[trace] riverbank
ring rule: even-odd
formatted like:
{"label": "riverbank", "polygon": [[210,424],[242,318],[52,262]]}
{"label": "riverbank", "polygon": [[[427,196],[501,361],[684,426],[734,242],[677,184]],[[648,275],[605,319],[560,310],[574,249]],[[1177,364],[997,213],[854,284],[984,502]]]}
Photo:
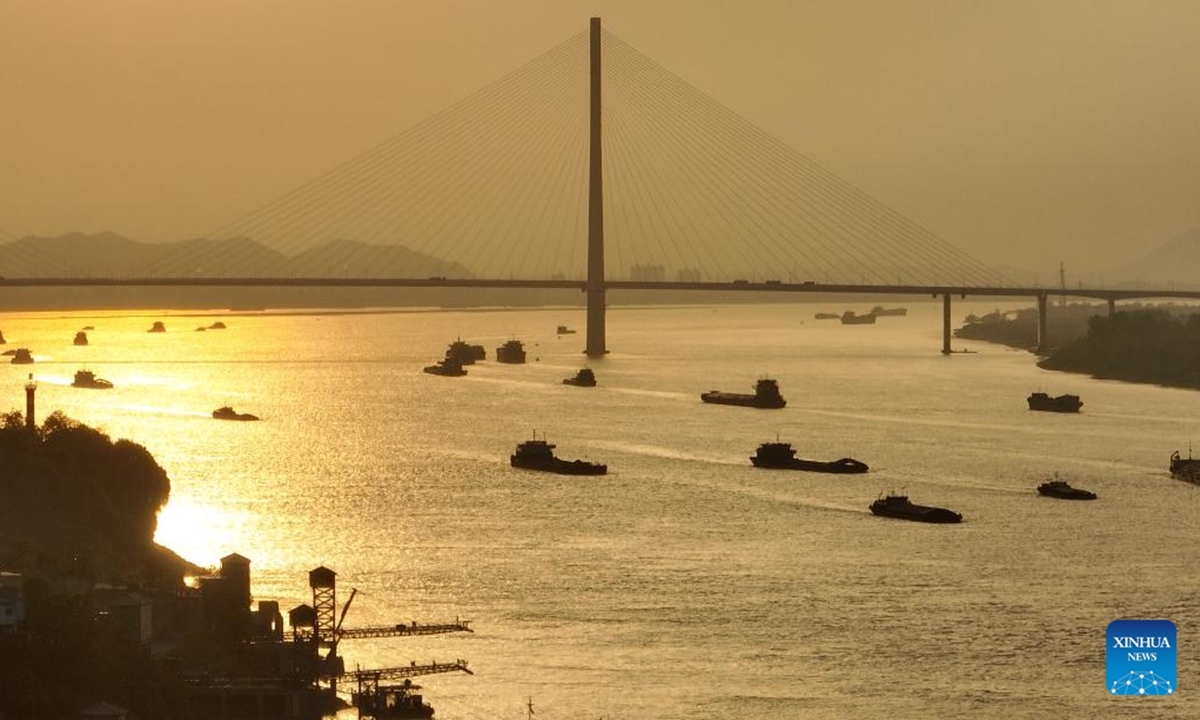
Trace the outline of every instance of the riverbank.
{"label": "riverbank", "polygon": [[[1200,388],[1200,317],[1192,306],[1167,305],[1151,306],[1138,304],[1109,316],[1104,305],[1073,304],[1063,307],[1049,307],[1048,319],[1050,346],[1038,365],[1046,369],[1086,374],[1096,378],[1188,388]],[[1033,351],[1037,340],[1037,309],[1029,309],[967,317],[966,324],[955,332],[955,337],[991,342]]]}

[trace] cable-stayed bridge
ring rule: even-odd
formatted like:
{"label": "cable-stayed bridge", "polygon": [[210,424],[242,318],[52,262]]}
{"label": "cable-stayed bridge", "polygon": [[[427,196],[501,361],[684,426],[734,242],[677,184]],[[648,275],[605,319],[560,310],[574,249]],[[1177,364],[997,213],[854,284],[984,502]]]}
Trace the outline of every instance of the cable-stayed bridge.
{"label": "cable-stayed bridge", "polygon": [[[612,289],[680,289],[935,295],[943,298],[943,352],[949,352],[951,296],[1033,296],[1039,301],[1040,343],[1045,341],[1046,298],[1062,288],[1020,287],[745,120],[607,31],[593,18],[590,27],[422,123],[199,240],[171,244],[140,260],[97,267],[83,264],[44,245],[20,241],[0,245],[0,286],[111,285],[210,286],[352,286],[577,288],[588,293],[587,353],[597,357],[605,352],[605,296]],[[1137,297],[1200,297],[1200,291],[1075,289],[1066,293],[1109,300]]]}

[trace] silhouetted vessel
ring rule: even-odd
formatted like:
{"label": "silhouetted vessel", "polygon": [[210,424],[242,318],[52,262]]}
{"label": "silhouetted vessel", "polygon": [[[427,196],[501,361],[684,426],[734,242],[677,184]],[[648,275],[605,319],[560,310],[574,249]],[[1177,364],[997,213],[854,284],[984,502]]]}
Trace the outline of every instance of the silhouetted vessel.
{"label": "silhouetted vessel", "polygon": [[574,377],[564,379],[562,383],[568,385],[587,387],[595,387],[596,381],[593,371],[589,368],[581,368]]}
{"label": "silhouetted vessel", "polygon": [[522,364],[526,362],[526,353],[521,342],[514,339],[506,342],[496,350],[496,358],[498,362],[513,364]]}
{"label": "silhouetted vessel", "polygon": [[879,498],[870,505],[870,510],[874,515],[930,523],[959,523],[962,519],[961,514],[947,509],[918,505],[911,503],[907,496],[889,493]]}
{"label": "silhouetted vessel", "polygon": [[1078,412],[1083,404],[1078,395],[1065,394],[1053,397],[1043,392],[1035,392],[1027,398],[1030,410],[1070,413]]}
{"label": "silhouetted vessel", "polygon": [[1191,483],[1200,485],[1200,459],[1193,459],[1189,450],[1189,457],[1185,459],[1181,457],[1179,452],[1177,451],[1171,455],[1169,467],[1171,476]]}
{"label": "silhouetted vessel", "polygon": [[814,317],[819,320],[832,319],[839,319],[841,316],[835,313],[825,312],[817,312]]}
{"label": "silhouetted vessel", "polygon": [[435,375],[452,377],[465,376],[467,372],[458,361],[448,357],[432,365],[424,367],[424,372]]}
{"label": "silhouetted vessel", "polygon": [[216,321],[207,327],[210,329],[218,330],[221,329],[226,329],[226,324],[221,321]]}
{"label": "silhouetted vessel", "polygon": [[1095,493],[1079,488],[1075,488],[1071,486],[1065,481],[1058,479],[1057,474],[1054,479],[1045,482],[1038,486],[1037,490],[1039,494],[1044,496],[1062,499],[1077,500],[1093,500],[1097,498]]}
{"label": "silhouetted vessel", "polygon": [[401,685],[388,685],[368,684],[361,686],[359,690],[352,693],[352,704],[363,717],[371,717],[380,720],[421,720],[432,718],[434,714],[434,708],[423,701],[423,697],[415,691],[422,689],[406,678]]}
{"label": "silhouetted vessel", "polygon": [[786,405],[786,401],[781,397],[776,380],[763,378],[757,381],[754,394],[742,394],[725,392],[714,390],[701,394],[701,399],[707,403],[734,405],[767,409],[782,408]]}
{"label": "silhouetted vessel", "polygon": [[80,370],[75,373],[72,386],[79,388],[102,389],[110,389],[114,386],[110,381],[96,377],[92,371],[84,370]]}
{"label": "silhouetted vessel", "polygon": [[2,331],[0,331],[0,345],[5,344],[6,344],[6,340],[5,339]]}
{"label": "silhouetted vessel", "polygon": [[885,308],[881,306],[876,306],[871,310],[871,314],[877,317],[898,316],[906,316],[907,312],[907,308]]}
{"label": "silhouetted vessel", "polygon": [[557,326],[556,334],[561,335],[572,334],[576,334],[576,330],[572,329],[567,326],[563,325]]}
{"label": "silhouetted vessel", "polygon": [[557,458],[553,452],[555,445],[539,439],[522,442],[518,445],[514,454],[510,456],[510,462],[513,467],[572,475],[602,475],[607,473],[607,466],[577,459],[568,461]]}
{"label": "silhouetted vessel", "polygon": [[875,324],[877,318],[872,314],[858,315],[852,311],[847,311],[840,316],[841,323],[845,325],[850,324]]}
{"label": "silhouetted vessel", "polygon": [[224,406],[212,412],[212,417],[216,419],[243,421],[256,421],[260,419],[259,417],[248,413],[238,413],[228,406]]}
{"label": "silhouetted vessel", "polygon": [[72,343],[76,346],[87,346],[89,342],[86,332],[80,331],[76,333]]}
{"label": "silhouetted vessel", "polygon": [[450,344],[445,354],[446,359],[455,361],[462,365],[471,365],[486,358],[486,349],[481,345],[474,345],[464,342],[460,338]]}
{"label": "silhouetted vessel", "polygon": [[34,359],[27,348],[19,348],[12,351],[11,364],[30,364],[34,363]]}
{"label": "silhouetted vessel", "polygon": [[755,455],[750,458],[754,466],[772,469],[788,469],[841,474],[864,473],[869,469],[865,463],[851,458],[844,458],[827,462],[801,459],[795,457],[796,452],[789,443],[777,442],[770,442],[759,445]]}
{"label": "silhouetted vessel", "polygon": [[147,332],[156,333],[166,332],[165,325],[160,321],[155,321],[152,326]]}

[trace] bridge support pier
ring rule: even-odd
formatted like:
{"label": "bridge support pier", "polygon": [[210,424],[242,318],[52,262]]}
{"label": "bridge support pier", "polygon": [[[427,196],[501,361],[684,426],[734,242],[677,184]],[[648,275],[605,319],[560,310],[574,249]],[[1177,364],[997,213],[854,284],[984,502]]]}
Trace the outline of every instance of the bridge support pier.
{"label": "bridge support pier", "polygon": [[1045,293],[1037,295],[1038,320],[1037,323],[1037,341],[1036,352],[1040,354],[1045,353],[1048,343],[1048,323],[1047,319],[1048,297]]}
{"label": "bridge support pier", "polygon": [[949,293],[942,294],[943,308],[943,341],[942,354],[947,355],[952,354],[951,343],[951,301]]}
{"label": "bridge support pier", "polygon": [[1115,299],[1110,297],[1107,301],[1108,311],[1108,316],[1110,317],[1114,316],[1116,311],[1115,306]]}

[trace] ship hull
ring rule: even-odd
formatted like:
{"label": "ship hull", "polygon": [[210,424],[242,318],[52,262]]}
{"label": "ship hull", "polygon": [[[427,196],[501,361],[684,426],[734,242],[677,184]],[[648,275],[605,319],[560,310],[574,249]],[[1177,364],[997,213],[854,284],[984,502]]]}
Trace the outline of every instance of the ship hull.
{"label": "ship hull", "polygon": [[1200,459],[1195,460],[1190,459],[1172,459],[1170,466],[1170,473],[1173,478],[1185,481],[1193,484],[1200,485]]}
{"label": "ship hull", "polygon": [[1053,488],[1039,487],[1038,491],[1041,496],[1067,500],[1093,500],[1097,499],[1096,494],[1089,491],[1077,488],[1059,489]]}
{"label": "ship hull", "polygon": [[1032,395],[1027,399],[1029,410],[1064,413],[1076,413],[1080,411],[1083,403],[1077,396],[1067,395],[1052,397],[1037,395]]}
{"label": "ship hull", "polygon": [[830,462],[807,460],[795,458],[780,460],[770,460],[757,457],[750,457],[752,464],[757,467],[770,469],[794,470],[840,474],[855,474],[864,473],[869,470],[868,465],[852,458],[843,458]]}
{"label": "ship hull", "polygon": [[607,471],[607,466],[603,464],[597,464],[579,460],[568,461],[556,458],[531,460],[513,455],[509,457],[511,465],[517,468],[568,475],[604,475]]}
{"label": "ship hull", "polygon": [[872,513],[878,516],[928,523],[941,524],[961,523],[962,518],[960,514],[947,509],[909,504],[902,506],[889,506],[881,501],[872,504],[870,508]]}
{"label": "ship hull", "polygon": [[786,406],[786,401],[781,398],[761,398],[755,395],[746,394],[727,393],[716,391],[701,394],[701,400],[707,403],[751,407],[762,409],[778,409]]}

